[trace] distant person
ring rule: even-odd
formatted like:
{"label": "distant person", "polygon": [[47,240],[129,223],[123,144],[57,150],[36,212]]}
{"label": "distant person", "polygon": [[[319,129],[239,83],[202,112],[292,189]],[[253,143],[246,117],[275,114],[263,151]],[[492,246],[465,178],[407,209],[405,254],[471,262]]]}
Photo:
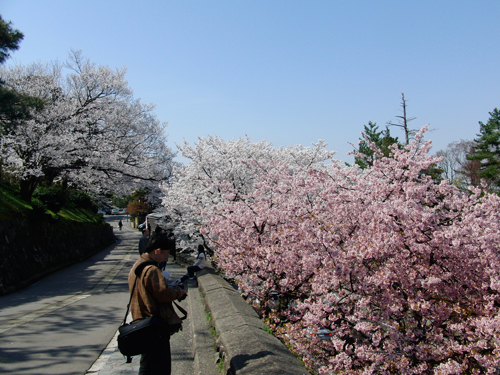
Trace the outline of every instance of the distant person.
{"label": "distant person", "polygon": [[142,235],[139,241],[139,254],[142,255],[145,251],[149,236],[149,231],[147,228],[143,228],[145,229],[142,229]]}
{"label": "distant person", "polygon": [[148,229],[151,234],[150,238],[152,242],[153,240],[158,241],[161,236],[163,232],[163,230],[160,226],[156,226],[156,227],[154,231],[155,232],[151,232],[151,231],[152,230]]}
{"label": "distant person", "polygon": [[122,230],[123,224],[121,219],[118,224],[119,229]]}

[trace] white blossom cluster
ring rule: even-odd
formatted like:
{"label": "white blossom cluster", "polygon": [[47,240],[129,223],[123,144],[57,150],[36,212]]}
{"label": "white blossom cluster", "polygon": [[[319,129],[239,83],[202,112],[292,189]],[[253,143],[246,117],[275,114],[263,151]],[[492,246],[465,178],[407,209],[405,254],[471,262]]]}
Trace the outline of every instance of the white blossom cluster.
{"label": "white blossom cluster", "polygon": [[217,188],[217,184],[230,184],[237,193],[231,198],[237,200],[251,192],[254,188],[254,175],[246,165],[253,162],[256,168],[268,168],[271,163],[284,162],[292,168],[299,169],[305,169],[313,165],[319,165],[333,156],[334,152],[326,150],[326,142],[320,141],[311,147],[296,145],[288,147],[276,148],[270,142],[264,141],[254,142],[248,137],[229,140],[224,140],[216,136],[209,136],[205,138],[200,137],[198,142],[193,147],[186,142],[180,147],[182,156],[190,160],[188,165],[178,166],[174,168],[172,180],[162,183],[161,188],[164,195],[163,202],[164,209],[176,226],[176,233],[180,235],[187,235],[196,240],[200,233],[200,229],[203,225],[202,212],[211,211],[222,201],[221,189]]}
{"label": "white blossom cluster", "polygon": [[154,105],[142,103],[135,98],[125,79],[126,68],[114,70],[108,67],[97,65],[82,57],[81,53],[73,51],[65,63],[35,63],[25,66],[0,67],[0,79],[5,82],[5,87],[30,98],[38,99],[38,105],[29,107],[29,115],[17,120],[1,118],[0,157],[5,170],[21,180],[21,185],[36,186],[42,178],[51,182],[62,180],[83,190],[98,194],[110,191],[126,193],[139,186],[147,186],[169,178],[171,174],[173,152],[166,146],[165,123],[160,122],[153,113]]}

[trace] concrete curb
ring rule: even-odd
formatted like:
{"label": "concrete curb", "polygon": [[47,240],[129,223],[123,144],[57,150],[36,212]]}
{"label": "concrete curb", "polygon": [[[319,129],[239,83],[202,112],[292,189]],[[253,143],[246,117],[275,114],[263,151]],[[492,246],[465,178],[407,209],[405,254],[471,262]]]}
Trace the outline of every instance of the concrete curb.
{"label": "concrete curb", "polygon": [[220,375],[216,367],[216,354],[214,342],[214,338],[210,332],[210,328],[203,310],[203,302],[195,281],[188,281],[188,300],[191,316],[191,326],[193,341],[193,348],[194,366],[195,375]]}
{"label": "concrete curb", "polygon": [[[243,300],[239,292],[221,277],[216,275],[212,267],[208,266],[205,270],[197,273],[198,290],[205,302],[205,308],[211,315],[211,323],[215,329],[218,337],[215,344],[224,365],[224,374],[245,375],[265,374],[270,375],[306,375],[310,374],[303,364],[275,337],[264,330],[264,324],[251,306]],[[193,259],[177,255],[181,263],[192,264]],[[209,340],[211,335],[206,332],[202,332],[204,340]],[[205,366],[201,362],[199,366]],[[202,369],[208,367],[198,367]]]}

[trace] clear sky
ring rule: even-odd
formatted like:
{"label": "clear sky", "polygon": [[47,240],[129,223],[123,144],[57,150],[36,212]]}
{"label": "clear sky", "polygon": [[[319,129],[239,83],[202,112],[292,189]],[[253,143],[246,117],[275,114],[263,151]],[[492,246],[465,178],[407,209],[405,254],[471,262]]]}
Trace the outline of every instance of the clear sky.
{"label": "clear sky", "polygon": [[[71,49],[79,50],[93,62],[115,68],[128,67],[127,78],[136,98],[157,104],[156,114],[160,120],[168,122],[168,140],[172,148],[186,140],[190,143],[209,134],[228,139],[248,136],[255,141],[266,139],[278,147],[296,144],[310,145],[320,139],[325,140],[338,159],[352,162],[350,142],[357,143],[364,125],[371,121],[383,128],[401,114],[401,92],[406,95],[409,117],[417,117],[410,124],[413,129],[429,124],[432,130],[425,138],[433,140],[433,152],[444,149],[450,142],[475,138],[479,130],[478,121],[486,122],[491,111],[500,105],[500,41],[500,0],[421,0],[417,1],[385,0],[301,0],[154,0],[149,1],[111,0],[0,0],[0,15],[26,36],[7,64],[41,61],[64,61]],[[394,127],[390,133],[404,140],[402,130]]]}

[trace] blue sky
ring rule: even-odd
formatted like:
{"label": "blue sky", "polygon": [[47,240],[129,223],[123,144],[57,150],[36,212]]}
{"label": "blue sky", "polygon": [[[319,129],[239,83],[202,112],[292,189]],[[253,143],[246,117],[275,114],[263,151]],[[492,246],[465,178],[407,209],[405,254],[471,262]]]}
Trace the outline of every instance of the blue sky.
{"label": "blue sky", "polygon": [[[460,139],[473,139],[479,131],[478,121],[486,122],[491,111],[500,105],[500,47],[500,0],[467,1],[317,0],[247,0],[154,1],[104,0],[0,0],[0,15],[25,34],[24,40],[7,64],[41,61],[64,61],[71,49],[80,50],[93,62],[114,68],[128,67],[127,78],[136,98],[157,104],[156,113],[159,119],[169,123],[167,131],[171,148],[185,140],[192,143],[209,134],[228,139],[249,135],[253,141],[268,140],[278,147],[296,144],[310,145],[322,138],[339,159],[352,162],[350,142],[356,143],[367,121],[376,122],[381,128],[401,114],[401,92],[406,95],[409,117],[417,117],[410,124],[414,129],[429,124],[432,130],[425,138],[433,140],[433,153]],[[401,129],[391,128],[392,135],[404,138]]]}

